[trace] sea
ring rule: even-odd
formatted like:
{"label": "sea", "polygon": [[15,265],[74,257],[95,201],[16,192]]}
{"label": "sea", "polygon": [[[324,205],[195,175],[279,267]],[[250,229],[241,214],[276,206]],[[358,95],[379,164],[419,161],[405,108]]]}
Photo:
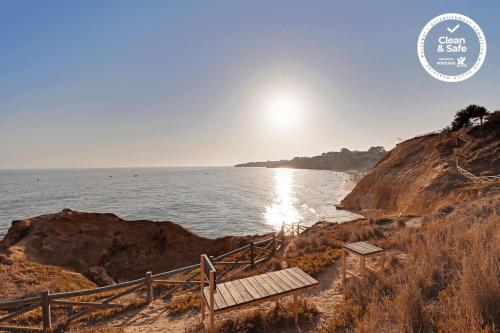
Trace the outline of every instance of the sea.
{"label": "sea", "polygon": [[113,213],[124,219],[131,220],[144,219],[158,221],[173,221],[200,235],[213,238],[231,235],[261,234],[278,230],[282,223],[301,223],[307,227],[320,220],[342,222],[358,217],[346,211],[337,210],[335,206],[346,196],[353,186],[352,181],[347,173],[330,171],[277,168],[192,167],[186,168],[132,168],[25,170],[0,170],[0,239],[5,235],[13,220],[22,219],[44,214],[58,212],[65,208],[86,212],[102,212]]}

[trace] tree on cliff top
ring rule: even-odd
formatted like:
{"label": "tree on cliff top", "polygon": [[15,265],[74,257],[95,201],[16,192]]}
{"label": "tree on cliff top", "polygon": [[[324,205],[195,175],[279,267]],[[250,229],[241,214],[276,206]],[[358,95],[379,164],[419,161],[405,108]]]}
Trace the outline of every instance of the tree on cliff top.
{"label": "tree on cliff top", "polygon": [[455,131],[460,129],[471,124],[471,119],[479,119],[481,125],[483,122],[483,120],[489,113],[485,107],[473,104],[472,104],[463,109],[459,110],[456,114],[454,119],[451,125],[453,130]]}

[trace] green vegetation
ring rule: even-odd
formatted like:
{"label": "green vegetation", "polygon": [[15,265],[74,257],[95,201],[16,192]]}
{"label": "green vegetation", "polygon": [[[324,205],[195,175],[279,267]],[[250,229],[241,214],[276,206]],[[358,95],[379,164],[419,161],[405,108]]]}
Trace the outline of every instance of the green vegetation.
{"label": "green vegetation", "polygon": [[483,119],[489,115],[488,111],[485,107],[472,104],[465,108],[460,110],[456,113],[455,118],[451,125],[451,130],[455,131],[467,126],[471,125],[471,120],[479,119],[481,126],[483,123]]}

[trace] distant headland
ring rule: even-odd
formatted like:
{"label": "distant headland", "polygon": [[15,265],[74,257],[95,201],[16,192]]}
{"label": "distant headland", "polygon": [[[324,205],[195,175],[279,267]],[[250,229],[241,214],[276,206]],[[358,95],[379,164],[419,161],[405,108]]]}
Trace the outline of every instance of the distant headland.
{"label": "distant headland", "polygon": [[371,168],[377,164],[386,154],[386,150],[381,146],[376,146],[364,151],[352,151],[346,148],[342,148],[338,153],[334,151],[311,157],[296,157],[290,160],[251,162],[234,165],[236,167],[256,167],[279,168],[315,169],[320,170],[346,171],[351,170],[365,171]]}

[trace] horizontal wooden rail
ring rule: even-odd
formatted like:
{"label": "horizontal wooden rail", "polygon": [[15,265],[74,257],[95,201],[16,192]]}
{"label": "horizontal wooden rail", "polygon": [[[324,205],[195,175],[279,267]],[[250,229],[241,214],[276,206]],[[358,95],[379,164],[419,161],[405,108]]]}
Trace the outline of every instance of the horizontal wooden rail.
{"label": "horizontal wooden rail", "polygon": [[24,308],[9,314],[0,317],[0,322],[5,321],[12,318],[19,316],[25,313],[33,310],[41,306],[39,305],[41,304],[32,304],[34,305],[30,305]]}
{"label": "horizontal wooden rail", "polygon": [[184,284],[188,285],[191,284],[198,284],[201,282],[199,281],[194,281],[196,280],[190,281],[184,281],[166,280],[153,280],[153,283],[156,284]]}
{"label": "horizontal wooden rail", "polygon": [[33,297],[17,300],[9,301],[0,303],[0,309],[5,308],[9,308],[16,307],[28,304],[37,303],[39,303],[41,298],[39,296],[37,297]]}
{"label": "horizontal wooden rail", "polygon": [[108,308],[123,307],[123,305],[122,304],[110,303],[87,302],[69,301],[54,300],[49,303],[56,305],[75,306],[75,307],[90,306],[98,308]]}
{"label": "horizontal wooden rail", "polygon": [[251,262],[249,261],[224,261],[220,262],[214,262],[215,265],[223,265],[240,264],[247,264]]}
{"label": "horizontal wooden rail", "polygon": [[20,332],[42,332],[42,329],[38,328],[28,327],[24,327],[6,326],[1,326],[0,324],[0,331]]}

